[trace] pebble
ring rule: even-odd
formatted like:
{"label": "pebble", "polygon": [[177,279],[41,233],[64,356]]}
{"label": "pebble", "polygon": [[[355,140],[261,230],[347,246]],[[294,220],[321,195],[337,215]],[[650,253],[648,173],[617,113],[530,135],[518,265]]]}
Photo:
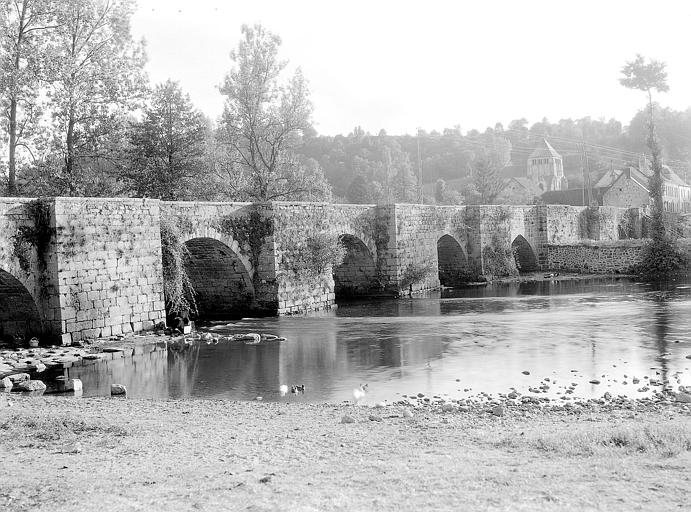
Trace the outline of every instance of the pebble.
{"label": "pebble", "polygon": [[596,385],[601,383],[601,381],[597,379],[593,379],[589,381],[589,383],[593,384],[597,384]]}
{"label": "pebble", "polygon": [[122,395],[127,396],[127,389],[125,385],[119,384],[111,384],[111,396],[117,396]]}
{"label": "pebble", "polygon": [[405,418],[412,418],[413,416],[413,415],[409,409],[404,409],[402,413],[402,417]]}
{"label": "pebble", "polygon": [[348,424],[355,423],[355,419],[348,415],[344,415],[341,419],[341,424]]}
{"label": "pebble", "polygon": [[382,417],[375,415],[369,415],[369,417],[368,417],[370,421],[378,422],[382,422],[383,421]]}
{"label": "pebble", "polygon": [[503,406],[497,406],[493,408],[492,407],[491,413],[495,416],[501,417],[504,416],[505,412],[505,410]]}
{"label": "pebble", "polygon": [[530,375],[530,372],[526,370],[525,370],[521,372],[523,373],[521,374],[526,375]]}
{"label": "pebble", "polygon": [[42,381],[38,380],[25,380],[20,382],[16,385],[16,389],[19,391],[33,392],[34,391],[42,391],[46,389],[46,385]]}

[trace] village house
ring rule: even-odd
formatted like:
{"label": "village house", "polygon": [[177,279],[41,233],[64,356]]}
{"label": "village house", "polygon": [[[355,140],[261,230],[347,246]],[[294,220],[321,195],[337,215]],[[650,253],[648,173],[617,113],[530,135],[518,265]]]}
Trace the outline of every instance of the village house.
{"label": "village house", "polygon": [[[638,169],[634,167],[629,167],[623,170],[610,170],[601,177],[595,186],[603,191],[600,204],[604,206],[631,207],[644,207],[650,204],[649,183],[652,171],[646,168]],[[686,183],[669,167],[663,165],[662,172],[662,182],[663,208],[665,212],[680,213],[686,213],[691,212],[691,187]]]}

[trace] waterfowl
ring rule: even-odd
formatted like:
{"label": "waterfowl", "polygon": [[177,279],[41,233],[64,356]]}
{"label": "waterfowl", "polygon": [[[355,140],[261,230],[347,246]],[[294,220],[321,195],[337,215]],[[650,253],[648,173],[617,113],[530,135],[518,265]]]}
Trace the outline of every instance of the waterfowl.
{"label": "waterfowl", "polygon": [[353,389],[353,396],[356,402],[358,402],[366,396],[367,392],[368,384],[362,384],[357,388]]}
{"label": "waterfowl", "polygon": [[285,396],[287,394],[288,390],[288,386],[284,384],[282,384],[281,386],[280,384],[279,391],[281,396]]}

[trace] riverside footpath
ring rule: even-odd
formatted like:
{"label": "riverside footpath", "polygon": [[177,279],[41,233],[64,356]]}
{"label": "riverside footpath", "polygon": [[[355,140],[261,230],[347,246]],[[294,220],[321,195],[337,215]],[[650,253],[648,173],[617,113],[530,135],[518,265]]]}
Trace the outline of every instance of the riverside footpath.
{"label": "riverside footpath", "polygon": [[505,401],[500,405],[470,401],[462,402],[377,405],[284,403],[195,400],[155,400],[0,394],[0,511],[59,511],[296,510],[678,510],[687,508],[691,461],[691,406],[674,400],[594,400],[559,405],[537,402]]}

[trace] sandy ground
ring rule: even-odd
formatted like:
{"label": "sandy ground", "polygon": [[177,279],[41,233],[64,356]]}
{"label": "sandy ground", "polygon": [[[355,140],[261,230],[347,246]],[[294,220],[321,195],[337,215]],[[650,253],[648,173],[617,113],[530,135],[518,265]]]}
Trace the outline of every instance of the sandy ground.
{"label": "sandy ground", "polygon": [[[0,394],[0,511],[40,511],[317,510],[687,510],[691,460],[691,408],[683,404],[642,405],[632,401],[611,406],[576,406],[573,410],[545,409],[533,404],[506,407],[504,416],[495,416],[481,405],[462,412],[457,408],[388,406],[381,408],[347,405],[212,401],[162,401],[109,398],[32,397]],[[344,415],[355,421],[343,424]]]}

